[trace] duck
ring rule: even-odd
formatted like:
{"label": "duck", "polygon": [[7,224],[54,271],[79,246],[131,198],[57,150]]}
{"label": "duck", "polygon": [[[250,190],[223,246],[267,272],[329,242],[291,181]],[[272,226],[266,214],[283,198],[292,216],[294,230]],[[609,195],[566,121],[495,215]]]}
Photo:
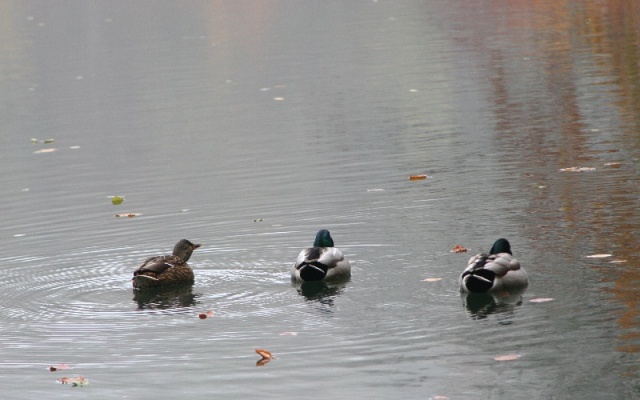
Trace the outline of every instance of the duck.
{"label": "duck", "polygon": [[526,271],[521,266],[518,260],[512,255],[511,246],[507,239],[500,238],[492,246],[489,254],[481,253],[469,258],[468,265],[459,278],[460,289],[462,292],[477,293],[492,293],[504,291],[523,289],[528,285],[528,277]]}
{"label": "duck", "polygon": [[317,233],[312,247],[302,250],[298,256],[296,261],[291,271],[291,277],[292,281],[301,282],[322,282],[348,280],[351,275],[351,267],[350,263],[344,256],[340,249],[334,246],[334,242],[329,231],[325,229],[321,229]]}
{"label": "duck", "polygon": [[194,280],[194,275],[192,270],[187,263],[195,249],[199,248],[202,244],[195,244],[186,239],[182,239],[176,243],[172,255],[168,255],[151,257],[144,261],[133,273],[132,282],[134,289],[140,289],[152,287],[160,287],[183,284],[192,284]]}

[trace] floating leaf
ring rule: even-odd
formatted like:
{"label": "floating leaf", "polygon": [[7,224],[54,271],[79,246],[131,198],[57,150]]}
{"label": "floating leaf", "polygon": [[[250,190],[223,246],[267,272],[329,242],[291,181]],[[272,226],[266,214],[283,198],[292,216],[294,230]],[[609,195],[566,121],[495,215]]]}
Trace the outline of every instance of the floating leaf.
{"label": "floating leaf", "polygon": [[610,263],[625,263],[628,261],[624,259],[616,259],[618,260],[612,260],[608,262]]}
{"label": "floating leaf", "polygon": [[423,180],[427,179],[427,175],[411,175],[413,176],[409,176],[409,180],[413,181],[416,180]]}
{"label": "floating leaf", "polygon": [[255,349],[255,352],[261,356],[261,357],[266,359],[270,359],[274,358],[272,354],[268,351],[263,349]]}
{"label": "floating leaf", "polygon": [[207,319],[205,318],[210,317],[212,318],[216,315],[210,310],[204,313],[199,313],[198,315],[200,319]]}
{"label": "floating leaf", "polygon": [[67,364],[56,364],[58,365],[53,365],[48,368],[51,372],[53,372],[57,370],[63,370],[72,369],[70,368],[72,367]]}
{"label": "floating leaf", "polygon": [[273,100],[278,101],[282,101],[285,99],[282,97],[274,97]]}
{"label": "floating leaf", "polygon": [[596,169],[597,168],[589,167],[569,167],[567,168],[563,168],[559,170],[562,172],[576,172],[595,171]]}
{"label": "floating leaf", "polygon": [[604,165],[611,168],[619,168],[621,167],[621,163],[619,162],[608,162],[610,163],[605,163]]}
{"label": "floating leaf", "polygon": [[593,254],[595,255],[589,255],[585,257],[587,258],[607,258],[612,256],[612,254]]}
{"label": "floating leaf", "polygon": [[117,205],[121,204],[124,200],[124,198],[120,196],[113,196],[111,199],[111,201],[113,205]]}
{"label": "floating leaf", "polygon": [[283,332],[282,333],[281,331],[280,336],[297,336],[298,334],[297,332],[287,331]]}
{"label": "floating leaf", "polygon": [[46,144],[54,143],[55,141],[55,139],[51,138],[47,139],[45,139],[44,142]]}
{"label": "floating leaf", "polygon": [[458,253],[464,253],[468,251],[468,249],[460,245],[457,245],[452,248],[451,252]]}
{"label": "floating leaf", "polygon": [[385,189],[379,188],[373,188],[371,189],[367,189],[367,192],[381,192],[385,191]]}
{"label": "floating leaf", "polygon": [[64,384],[70,384],[75,387],[75,386],[84,387],[82,386],[87,386],[89,385],[89,381],[84,378],[85,377],[79,376],[78,377],[72,378],[64,377],[57,380],[59,383]]}
{"label": "floating leaf", "polygon": [[555,300],[554,298],[534,298],[530,299],[530,302],[535,303],[540,303],[547,302]]}
{"label": "floating leaf", "polygon": [[442,278],[427,278],[422,281],[429,282],[436,282],[442,280]]}
{"label": "floating leaf", "polygon": [[519,359],[521,356],[522,355],[514,354],[508,354],[506,355],[502,355],[496,356],[495,355],[494,360],[499,361],[511,361]]}
{"label": "floating leaf", "polygon": [[44,149],[41,149],[33,152],[33,154],[50,153],[55,152],[58,150],[55,148],[48,148]]}
{"label": "floating leaf", "polygon": [[125,217],[132,218],[137,216],[141,216],[143,214],[139,213],[118,213],[120,214],[115,214],[115,217],[118,218]]}
{"label": "floating leaf", "polygon": [[40,141],[36,138],[31,138],[31,143],[36,144]]}

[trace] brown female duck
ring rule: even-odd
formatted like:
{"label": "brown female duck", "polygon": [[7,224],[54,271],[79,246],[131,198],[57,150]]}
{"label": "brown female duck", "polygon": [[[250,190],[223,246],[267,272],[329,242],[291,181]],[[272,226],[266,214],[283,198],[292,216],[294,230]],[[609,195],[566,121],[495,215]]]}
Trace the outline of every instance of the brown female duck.
{"label": "brown female duck", "polygon": [[192,270],[187,263],[194,250],[201,246],[200,244],[194,244],[184,238],[175,245],[172,255],[158,256],[149,258],[140,265],[133,273],[133,287],[139,289],[151,287],[155,287],[193,283],[194,279],[194,275]]}

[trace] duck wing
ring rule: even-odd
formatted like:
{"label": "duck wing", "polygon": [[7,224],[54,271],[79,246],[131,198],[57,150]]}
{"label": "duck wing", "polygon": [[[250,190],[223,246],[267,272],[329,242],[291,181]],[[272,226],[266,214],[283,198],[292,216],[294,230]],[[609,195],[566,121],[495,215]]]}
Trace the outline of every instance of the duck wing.
{"label": "duck wing", "polygon": [[338,248],[332,247],[314,247],[312,248],[308,248],[302,251],[299,255],[294,268],[298,269],[305,265],[323,266],[328,269],[336,267],[338,263],[344,259],[344,255]]}
{"label": "duck wing", "polygon": [[171,255],[167,256],[151,257],[141,264],[139,268],[134,271],[134,276],[148,272],[156,274],[160,274],[170,268],[175,266],[184,264],[184,261],[179,257]]}

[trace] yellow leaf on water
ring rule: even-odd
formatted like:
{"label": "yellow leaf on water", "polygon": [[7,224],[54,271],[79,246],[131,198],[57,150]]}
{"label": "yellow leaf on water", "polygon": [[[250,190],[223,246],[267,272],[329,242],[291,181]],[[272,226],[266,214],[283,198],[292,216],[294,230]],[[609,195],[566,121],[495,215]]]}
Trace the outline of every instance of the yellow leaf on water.
{"label": "yellow leaf on water", "polygon": [[115,205],[120,205],[124,200],[124,198],[120,196],[113,196],[111,199],[112,204]]}

